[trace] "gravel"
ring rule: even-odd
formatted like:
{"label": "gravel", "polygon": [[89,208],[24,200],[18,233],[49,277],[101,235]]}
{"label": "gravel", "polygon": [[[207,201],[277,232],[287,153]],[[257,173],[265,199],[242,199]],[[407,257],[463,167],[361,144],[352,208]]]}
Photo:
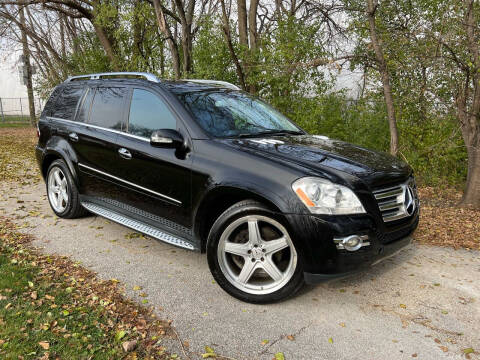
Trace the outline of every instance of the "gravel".
{"label": "gravel", "polygon": [[[16,219],[16,223],[25,225],[24,231],[36,235],[35,245],[42,248],[44,252],[70,256],[96,272],[100,278],[120,280],[125,286],[127,295],[137,301],[148,300],[147,306],[154,306],[159,317],[172,320],[180,339],[166,340],[165,346],[185,359],[179,342],[188,342],[186,349],[190,359],[200,359],[206,345],[212,347],[216,353],[235,359],[272,359],[277,352],[283,352],[286,359],[429,359],[465,359],[464,349],[472,348],[477,351],[469,356],[473,359],[480,359],[480,252],[414,245],[366,271],[349,278],[306,287],[297,296],[284,302],[271,305],[255,305],[243,303],[227,295],[213,280],[208,268],[205,255],[180,249],[147,237],[131,237],[132,230],[95,216],[74,220],[56,219],[49,207],[43,183],[21,186],[5,182],[0,187],[0,213]],[[141,286],[141,290],[133,291],[134,286]]]}

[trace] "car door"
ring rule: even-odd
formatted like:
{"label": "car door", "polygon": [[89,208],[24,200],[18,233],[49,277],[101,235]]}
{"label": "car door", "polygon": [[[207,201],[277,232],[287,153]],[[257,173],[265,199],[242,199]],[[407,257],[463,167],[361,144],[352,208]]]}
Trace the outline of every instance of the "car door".
{"label": "car door", "polygon": [[185,153],[179,153],[176,149],[154,147],[150,145],[150,135],[154,130],[165,129],[174,129],[180,131],[185,138],[189,135],[180,120],[160,92],[148,88],[136,87],[131,90],[131,99],[127,119],[127,128],[117,137],[118,163],[118,176],[127,181],[126,185],[130,191],[122,193],[122,201],[137,215],[142,217],[144,221],[167,227],[171,231],[185,236],[191,234],[191,219],[190,215],[191,201],[191,158]]}
{"label": "car door", "polygon": [[113,174],[119,163],[116,147],[117,136],[125,122],[125,111],[128,88],[117,86],[95,86],[89,88],[78,108],[76,126],[68,136],[77,155],[80,185],[80,192],[85,199],[100,201],[107,201],[116,198],[118,193],[123,190]]}

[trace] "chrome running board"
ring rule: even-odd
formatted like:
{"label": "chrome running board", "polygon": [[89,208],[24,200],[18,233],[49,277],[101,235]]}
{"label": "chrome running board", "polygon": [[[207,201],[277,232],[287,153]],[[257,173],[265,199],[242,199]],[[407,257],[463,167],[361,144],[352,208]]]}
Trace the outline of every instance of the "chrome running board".
{"label": "chrome running board", "polygon": [[133,219],[104,207],[90,202],[82,202],[81,205],[89,211],[95,214],[103,217],[147,235],[170,244],[190,250],[195,250],[194,246],[188,242],[180,238],[165,232],[155,227]]}

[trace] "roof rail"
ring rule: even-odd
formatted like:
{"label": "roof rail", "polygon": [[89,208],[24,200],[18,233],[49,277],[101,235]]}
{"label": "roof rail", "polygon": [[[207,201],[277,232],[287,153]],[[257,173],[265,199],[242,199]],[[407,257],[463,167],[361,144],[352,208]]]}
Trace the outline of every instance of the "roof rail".
{"label": "roof rail", "polygon": [[104,73],[100,73],[90,74],[84,75],[72,76],[66,79],[65,82],[68,82],[80,80],[92,80],[106,78],[123,78],[121,77],[127,78],[131,77],[136,78],[143,78],[149,81],[156,82],[156,83],[160,82],[157,76],[150,73],[142,72],[108,72]]}
{"label": "roof rail", "polygon": [[210,85],[212,85],[226,88],[234,90],[241,90],[238,86],[228,82],[224,81],[216,80],[196,79],[183,79],[183,81],[187,81]]}

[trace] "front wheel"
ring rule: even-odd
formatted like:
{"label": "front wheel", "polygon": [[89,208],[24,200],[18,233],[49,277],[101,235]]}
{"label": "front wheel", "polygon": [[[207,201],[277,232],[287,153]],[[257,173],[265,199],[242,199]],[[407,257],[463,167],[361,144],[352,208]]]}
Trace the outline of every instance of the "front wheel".
{"label": "front wheel", "polygon": [[238,203],[226,210],[215,222],[210,232],[207,247],[207,256],[210,269],[217,283],[229,294],[243,301],[254,303],[269,303],[279,301],[292,295],[300,289],[303,284],[303,272],[298,253],[286,228],[282,223],[282,219],[260,203],[249,199]]}

